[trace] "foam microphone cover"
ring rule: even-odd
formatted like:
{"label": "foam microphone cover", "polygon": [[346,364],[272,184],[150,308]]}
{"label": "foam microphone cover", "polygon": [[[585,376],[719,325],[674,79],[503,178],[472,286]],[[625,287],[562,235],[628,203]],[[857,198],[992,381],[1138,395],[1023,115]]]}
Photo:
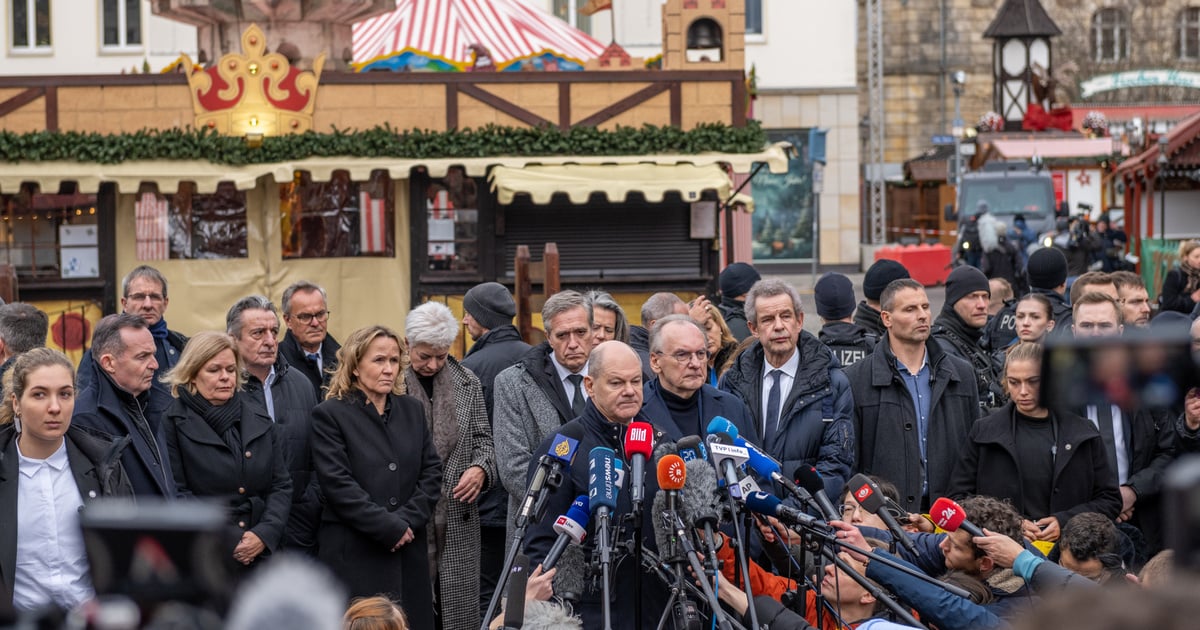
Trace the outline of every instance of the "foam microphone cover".
{"label": "foam microphone cover", "polygon": [[640,454],[647,458],[651,456],[654,444],[653,443],[654,431],[653,427],[648,423],[640,421],[634,421],[629,424],[626,432],[626,436],[624,444],[626,457],[631,458],[635,455]]}
{"label": "foam microphone cover", "polygon": [[937,526],[949,532],[953,532],[962,529],[972,536],[984,536],[982,530],[966,518],[967,514],[961,506],[949,498],[943,497],[936,500],[930,510],[930,517]]}
{"label": "foam microphone cover", "polygon": [[225,627],[234,630],[256,630],[260,628],[287,628],[291,630],[326,630],[340,627],[345,608],[346,594],[343,587],[325,567],[303,556],[282,554],[264,565],[243,583],[233,603]]}
{"label": "foam microphone cover", "polygon": [[571,545],[565,550],[556,566],[557,572],[554,579],[554,592],[563,599],[577,602],[585,590],[587,571],[587,565],[583,545]]}
{"label": "foam microphone cover", "polygon": [[678,449],[676,443],[669,440],[660,440],[655,446],[651,459],[656,462],[660,461],[665,455],[678,455]]}
{"label": "foam microphone cover", "polygon": [[695,527],[707,522],[715,525],[720,519],[721,510],[716,471],[706,460],[695,459],[686,463],[686,473],[685,484],[680,503],[681,516],[689,526]]}
{"label": "foam microphone cover", "polygon": [[699,436],[691,435],[680,439],[677,444],[678,448],[678,454],[686,461],[697,459],[708,460],[707,449],[704,442]]}
{"label": "foam microphone cover", "polygon": [[805,465],[797,468],[794,474],[796,484],[813,494],[819,491],[824,491],[824,483],[819,474],[814,467]]}
{"label": "foam microphone cover", "polygon": [[885,498],[881,493],[876,491],[876,486],[864,475],[860,473],[854,476],[848,483],[847,488],[853,491],[853,495],[856,501],[868,512],[872,514],[877,514],[880,510],[885,508]]}
{"label": "foam microphone cover", "polygon": [[657,492],[653,501],[650,516],[653,526],[655,543],[661,560],[668,563],[676,561],[680,555],[674,540],[674,525],[663,515],[668,511],[666,493]]}
{"label": "foam microphone cover", "polygon": [[677,490],[682,490],[686,484],[687,471],[685,462],[677,455],[668,455],[658,460],[657,468],[657,479],[660,490],[666,491]]}
{"label": "foam microphone cover", "polygon": [[732,439],[738,437],[738,428],[729,420],[722,416],[715,416],[710,422],[706,429],[706,434],[710,435],[716,433],[727,433]]}

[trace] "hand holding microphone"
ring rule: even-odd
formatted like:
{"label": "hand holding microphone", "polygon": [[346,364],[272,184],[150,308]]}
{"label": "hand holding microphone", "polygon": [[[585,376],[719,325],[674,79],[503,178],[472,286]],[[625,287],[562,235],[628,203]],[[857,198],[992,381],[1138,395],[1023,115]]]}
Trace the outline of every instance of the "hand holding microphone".
{"label": "hand holding microphone", "polygon": [[930,517],[937,526],[949,532],[954,532],[961,529],[974,537],[981,537],[985,535],[979,527],[967,519],[967,515],[964,509],[956,502],[946,497],[942,497],[936,500],[930,510]]}
{"label": "hand holding microphone", "polygon": [[840,511],[835,508],[825,492],[824,483],[818,471],[813,466],[803,465],[796,469],[795,476],[797,485],[806,490],[814,499],[821,513],[827,521],[840,520],[841,516]]}
{"label": "hand holding microphone", "polygon": [[865,475],[860,473],[854,476],[850,481],[848,486],[852,491],[852,496],[866,511],[879,517],[891,533],[894,540],[900,544],[910,553],[915,556],[919,556],[920,554],[910,536],[905,532],[885,505],[885,497],[877,484]]}
{"label": "hand holding microphone", "polygon": [[545,558],[542,564],[545,571],[549,571],[555,567],[563,552],[569,544],[581,544],[586,537],[586,529],[589,518],[589,504],[588,497],[584,495],[579,495],[565,514],[558,517],[553,526],[554,531],[558,533],[558,537]]}

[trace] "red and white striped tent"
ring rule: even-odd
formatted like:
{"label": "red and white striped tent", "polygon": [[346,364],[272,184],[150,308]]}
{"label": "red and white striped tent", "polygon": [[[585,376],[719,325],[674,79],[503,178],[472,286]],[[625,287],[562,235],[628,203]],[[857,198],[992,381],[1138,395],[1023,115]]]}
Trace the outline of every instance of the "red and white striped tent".
{"label": "red and white striped tent", "polygon": [[410,48],[460,64],[470,63],[469,45],[479,44],[487,48],[497,65],[548,51],[582,61],[598,57],[606,48],[599,41],[557,18],[518,0],[397,0],[397,8],[391,12],[353,25],[353,58],[356,63],[361,64]]}

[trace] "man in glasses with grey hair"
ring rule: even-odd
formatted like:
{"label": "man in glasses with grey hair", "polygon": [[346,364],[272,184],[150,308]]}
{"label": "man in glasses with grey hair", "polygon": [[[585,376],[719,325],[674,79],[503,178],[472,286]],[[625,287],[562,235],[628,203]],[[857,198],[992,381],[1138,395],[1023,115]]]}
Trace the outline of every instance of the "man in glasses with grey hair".
{"label": "man in glasses with grey hair", "polygon": [[331,313],[328,308],[326,291],[322,287],[302,279],[286,288],[282,296],[282,314],[288,331],[279,344],[279,351],[287,362],[307,377],[318,394],[318,399],[323,399],[331,374],[337,366],[337,355],[340,345],[328,332],[328,323]]}

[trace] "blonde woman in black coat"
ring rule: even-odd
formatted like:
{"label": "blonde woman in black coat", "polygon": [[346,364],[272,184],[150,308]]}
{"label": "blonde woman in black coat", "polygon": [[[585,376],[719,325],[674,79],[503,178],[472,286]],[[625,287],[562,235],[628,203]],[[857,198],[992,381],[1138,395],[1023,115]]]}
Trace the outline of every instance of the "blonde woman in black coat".
{"label": "blonde woman in black coat", "polygon": [[404,393],[403,373],[408,361],[402,338],[384,326],[372,326],[352,332],[338,352],[338,366],[331,379],[326,400],[313,409],[313,459],[324,505],[318,537],[319,558],[347,585],[351,597],[384,594],[402,606],[413,628],[434,628],[432,588],[428,565],[426,528],[440,495],[442,470],[421,404]]}
{"label": "blonde woman in black coat", "polygon": [[0,607],[29,612],[51,604],[69,609],[93,597],[79,521],[79,510],[90,501],[104,496],[132,496],[133,491],[119,460],[123,448],[130,442],[128,436],[114,443],[70,424],[75,401],[75,369],[71,361],[61,353],[47,348],[36,348],[17,356],[4,378],[4,398],[0,408]]}
{"label": "blonde woman in black coat", "polygon": [[285,437],[258,401],[241,391],[243,380],[242,362],[234,339],[225,333],[207,331],[190,338],[177,365],[164,376],[175,399],[165,414],[164,428],[172,470],[181,495],[212,498],[225,502],[230,510],[232,556],[235,561],[247,566],[279,547],[291,507],[292,484],[284,448]]}

